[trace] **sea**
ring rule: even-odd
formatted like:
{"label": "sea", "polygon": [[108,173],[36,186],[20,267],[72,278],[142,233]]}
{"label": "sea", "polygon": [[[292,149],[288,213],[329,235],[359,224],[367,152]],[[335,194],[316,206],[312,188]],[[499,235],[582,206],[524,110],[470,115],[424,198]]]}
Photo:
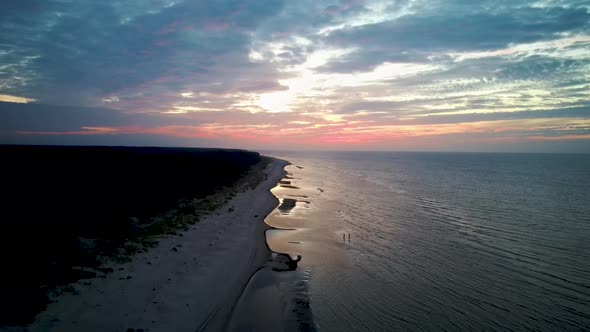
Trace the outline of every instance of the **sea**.
{"label": "sea", "polygon": [[314,329],[321,331],[493,331],[590,331],[590,155],[560,154],[443,153],[411,152],[273,152],[265,154],[288,160],[287,177],[272,192],[283,202],[288,199],[297,201],[293,208],[287,203],[270,214],[265,222],[276,228],[267,232],[267,241],[271,250],[301,257],[297,272],[309,302],[304,305],[312,313]]}

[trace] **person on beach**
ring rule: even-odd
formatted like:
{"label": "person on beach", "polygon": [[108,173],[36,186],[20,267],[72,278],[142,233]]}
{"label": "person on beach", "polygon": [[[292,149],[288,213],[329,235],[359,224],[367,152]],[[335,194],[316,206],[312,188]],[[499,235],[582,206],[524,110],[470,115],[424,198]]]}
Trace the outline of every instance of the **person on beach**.
{"label": "person on beach", "polygon": [[350,237],[351,237],[350,233],[348,233],[348,242],[350,242]]}
{"label": "person on beach", "polygon": [[345,237],[346,235],[344,232],[342,236],[343,237],[343,241],[345,241]]}

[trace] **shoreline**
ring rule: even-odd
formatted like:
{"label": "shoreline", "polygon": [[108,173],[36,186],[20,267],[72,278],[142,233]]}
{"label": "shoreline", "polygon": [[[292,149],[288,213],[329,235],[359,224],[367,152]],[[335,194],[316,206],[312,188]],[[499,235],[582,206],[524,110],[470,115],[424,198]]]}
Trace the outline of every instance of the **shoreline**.
{"label": "shoreline", "polygon": [[[298,264],[302,259],[302,255],[276,251],[271,248],[268,236],[270,231],[292,231],[297,229],[272,226],[270,221],[276,213],[282,214],[295,208],[295,201],[289,198],[285,198],[270,190],[277,202],[276,207],[264,218],[264,245],[271,258],[251,275],[232,311],[224,331],[292,332],[299,331],[317,331],[310,306],[311,299],[308,291],[309,271],[298,270]],[[274,188],[285,188],[285,181],[280,180]],[[288,173],[285,168],[283,179],[288,178]]]}
{"label": "shoreline", "polygon": [[[273,228],[264,221],[278,206],[280,202],[279,198],[273,195],[271,191],[286,174],[285,168],[290,162],[272,157],[267,157],[272,160],[271,165],[274,168],[266,174],[278,176],[267,183],[268,178],[257,186],[263,185],[264,193],[258,194],[266,196],[269,203],[272,202],[272,206],[263,210],[265,211],[259,218],[256,223],[256,233],[254,241],[258,258],[252,263],[245,279],[242,280],[242,284],[238,293],[234,294],[233,298],[225,307],[223,313],[217,313],[216,315],[222,314],[220,318],[210,322],[204,322],[195,331],[203,332],[226,331],[231,330],[231,320],[240,301],[247,289],[250,281],[258,272],[266,267],[269,263],[273,261],[272,257],[274,253],[268,245],[266,238],[266,232]],[[278,168],[280,172],[272,172]]]}
{"label": "shoreline", "polygon": [[284,168],[289,162],[275,158],[271,159],[264,171],[265,179],[254,187],[240,192],[208,216],[177,236],[161,238],[158,245],[144,253],[137,254],[130,262],[108,264],[114,271],[102,278],[81,280],[71,285],[73,292],[60,294],[54,303],[49,304],[46,310],[40,313],[30,326],[0,328],[5,331],[101,331],[107,330],[124,331],[138,330],[163,331],[219,331],[227,327],[229,318],[252,277],[270,261],[273,254],[268,247],[265,234],[269,227],[264,220],[279,205],[279,199],[270,192],[286,174]]}

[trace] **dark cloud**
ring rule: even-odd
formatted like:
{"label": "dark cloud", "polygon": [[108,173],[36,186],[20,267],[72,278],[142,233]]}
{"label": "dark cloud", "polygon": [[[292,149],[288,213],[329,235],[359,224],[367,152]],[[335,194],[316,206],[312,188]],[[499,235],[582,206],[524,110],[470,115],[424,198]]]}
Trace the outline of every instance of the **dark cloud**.
{"label": "dark cloud", "polygon": [[[5,52],[0,52],[0,66],[6,67],[0,74],[0,79],[13,82],[1,88],[3,92],[34,97],[49,102],[64,104],[83,104],[90,100],[96,102],[96,98],[155,81],[169,90],[180,89],[187,82],[209,82],[213,79],[229,84],[240,77],[214,71],[224,58],[230,56],[233,63],[224,63],[225,68],[252,67],[247,57],[250,43],[250,33],[267,18],[279,12],[283,5],[282,0],[261,2],[255,1],[189,1],[168,6],[161,3],[150,11],[140,12],[133,8],[126,9],[123,3],[89,1],[66,4],[60,1],[37,2],[26,5],[16,2],[3,3],[3,11],[10,14],[3,18],[1,25],[0,44]],[[274,69],[269,66],[257,65],[258,69],[269,85]],[[164,77],[172,78],[167,81],[158,81]],[[24,76],[20,83],[15,77]]]}
{"label": "dark cloud", "polygon": [[47,132],[56,131],[60,132],[71,131],[76,131],[83,127],[114,127],[136,125],[143,126],[180,125],[198,125],[200,121],[193,119],[189,121],[185,118],[155,114],[128,113],[117,110],[105,108],[78,107],[49,105],[32,103],[27,104],[0,102],[0,133],[7,134],[13,134],[20,131],[38,131]]}
{"label": "dark cloud", "polygon": [[[328,0],[324,1],[310,0],[288,1],[283,10],[276,15],[265,20],[256,31],[253,47],[262,51],[265,58],[272,58],[275,65],[282,66],[296,65],[304,63],[309,55],[323,47],[320,39],[317,34],[319,30],[327,27],[344,23],[360,14],[368,12],[364,0]],[[265,45],[270,42],[282,43],[280,54],[264,53]],[[304,38],[312,43],[306,44],[297,44],[292,40],[294,36]]]}
{"label": "dark cloud", "polygon": [[513,43],[527,43],[556,38],[559,33],[581,31],[589,26],[590,15],[585,8],[522,8],[500,13],[469,13],[457,12],[453,14],[425,16],[420,14],[408,15],[389,21],[333,31],[325,40],[326,44],[341,47],[356,47],[358,50],[336,63],[329,64],[319,69],[325,71],[334,71],[338,72],[368,70],[384,62],[423,62],[437,52],[468,51],[479,51],[501,49]]}
{"label": "dark cloud", "polygon": [[347,73],[354,72],[363,72],[385,62],[396,63],[425,63],[432,62],[428,53],[416,51],[417,50],[402,51],[396,54],[393,53],[389,50],[378,47],[381,49],[374,49],[364,48],[336,61],[331,62],[315,69],[321,72]]}
{"label": "dark cloud", "polygon": [[257,33],[257,37],[266,40],[280,40],[287,36],[291,36],[296,35],[316,39],[314,37],[318,30],[327,26],[342,23],[359,14],[367,12],[364,0],[328,0],[324,1],[310,0],[301,0],[299,1],[289,1],[284,10],[279,13],[275,16],[270,18],[261,25],[261,29]]}

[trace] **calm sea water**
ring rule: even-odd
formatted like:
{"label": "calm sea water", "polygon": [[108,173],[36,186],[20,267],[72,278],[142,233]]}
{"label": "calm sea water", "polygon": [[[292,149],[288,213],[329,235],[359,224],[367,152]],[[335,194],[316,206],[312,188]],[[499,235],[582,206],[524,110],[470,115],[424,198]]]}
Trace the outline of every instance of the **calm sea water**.
{"label": "calm sea water", "polygon": [[266,233],[272,250],[303,255],[299,270],[306,282],[315,323],[320,331],[461,330],[590,330],[590,155],[425,153],[384,153],[354,152],[312,153],[274,153],[270,154],[291,161],[288,170],[292,187],[275,188],[273,192],[281,199],[289,198],[300,200],[291,211],[275,211],[266,221],[273,226],[293,229]]}

